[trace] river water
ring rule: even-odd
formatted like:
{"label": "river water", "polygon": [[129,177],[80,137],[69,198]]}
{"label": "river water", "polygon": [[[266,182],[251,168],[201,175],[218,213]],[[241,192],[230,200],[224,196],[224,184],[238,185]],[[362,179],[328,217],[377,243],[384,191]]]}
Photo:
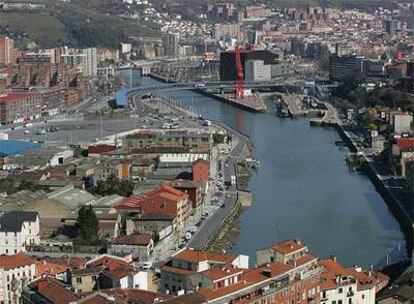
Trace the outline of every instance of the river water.
{"label": "river water", "polygon": [[[285,239],[294,238],[306,243],[311,252],[321,257],[336,256],[346,266],[358,265],[379,267],[385,264],[387,252],[389,255],[389,262],[393,263],[405,257],[405,240],[398,223],[388,209],[384,201],[366,176],[349,171],[345,161],[345,152],[334,144],[340,138],[335,130],[311,127],[307,119],[290,120],[276,117],[272,112],[273,107],[269,106],[268,113],[251,113],[190,91],[180,91],[169,93],[160,93],[160,95],[173,98],[207,118],[224,122],[251,137],[254,147],[254,158],[261,161],[260,169],[252,177],[249,185],[253,198],[253,204],[240,216],[241,230],[233,251],[239,253],[250,255],[254,264],[255,250]],[[140,81],[142,85],[160,84],[151,78],[145,78]]]}

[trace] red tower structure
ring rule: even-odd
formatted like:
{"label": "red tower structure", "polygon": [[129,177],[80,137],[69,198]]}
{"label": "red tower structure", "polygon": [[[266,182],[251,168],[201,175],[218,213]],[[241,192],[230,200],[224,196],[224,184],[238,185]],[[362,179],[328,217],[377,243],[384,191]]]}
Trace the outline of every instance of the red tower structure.
{"label": "red tower structure", "polygon": [[243,67],[241,61],[240,48],[236,45],[235,52],[235,59],[236,67],[235,65],[236,71],[236,98],[243,98],[244,96],[244,76]]}

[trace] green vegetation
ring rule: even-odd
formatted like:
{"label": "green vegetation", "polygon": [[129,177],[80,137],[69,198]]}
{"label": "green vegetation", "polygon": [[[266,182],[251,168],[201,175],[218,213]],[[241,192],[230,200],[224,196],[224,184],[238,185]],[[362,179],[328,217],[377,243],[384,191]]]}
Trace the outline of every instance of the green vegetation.
{"label": "green vegetation", "polygon": [[11,194],[18,192],[18,191],[27,190],[34,192],[38,190],[40,190],[40,186],[37,185],[30,181],[23,180],[19,182],[13,179],[9,178],[3,178],[5,179],[0,179],[0,193],[4,193]]}
{"label": "green vegetation", "polygon": [[404,110],[410,111],[414,111],[414,95],[412,94],[406,93],[389,88],[383,87],[384,88],[379,88],[373,91],[367,96],[366,101],[366,106],[375,106],[377,105],[396,108],[394,107],[400,108]]}
{"label": "green vegetation", "polygon": [[76,226],[78,233],[78,237],[80,240],[79,244],[83,241],[86,244],[95,244],[98,240],[99,222],[93,209],[91,205],[83,206],[79,209],[77,221]]}
{"label": "green vegetation", "polygon": [[29,42],[33,41],[41,47],[53,47],[63,45],[67,45],[71,47],[86,47],[93,46],[113,48],[118,47],[119,43],[127,40],[129,36],[135,36],[139,37],[150,36],[160,36],[160,32],[142,25],[138,25],[136,20],[123,18],[110,15],[107,11],[111,6],[111,12],[119,14],[122,13],[121,7],[118,11],[116,6],[109,0],[103,0],[101,1],[73,1],[70,3],[51,1],[47,1],[46,9],[40,13],[38,12],[4,12],[0,13],[0,33],[9,35],[17,40],[18,46],[25,47]]}
{"label": "green vegetation", "polygon": [[361,85],[365,80],[365,76],[361,72],[357,72],[345,76],[342,80],[342,82],[339,86],[334,92],[335,96],[348,100],[352,104],[356,106],[360,106],[364,105],[367,94],[365,88],[361,87]]}
{"label": "green vegetation", "polygon": [[250,177],[250,171],[246,162],[247,161],[241,161],[236,164],[237,185],[237,188],[241,190],[247,190],[248,188],[248,184]]}
{"label": "green vegetation", "polygon": [[106,181],[99,180],[94,187],[87,190],[94,194],[103,195],[101,196],[116,194],[127,197],[132,195],[135,184],[131,181],[127,180],[119,180],[115,175],[111,174]]}
{"label": "green vegetation", "polygon": [[52,16],[34,13],[29,13],[24,12],[20,13],[0,13],[0,27],[3,33],[6,33],[6,28],[15,34],[20,42],[27,42],[28,38],[35,41],[39,44],[48,46],[54,44],[64,44],[69,42],[65,32],[65,28],[63,24],[59,22],[56,18]]}

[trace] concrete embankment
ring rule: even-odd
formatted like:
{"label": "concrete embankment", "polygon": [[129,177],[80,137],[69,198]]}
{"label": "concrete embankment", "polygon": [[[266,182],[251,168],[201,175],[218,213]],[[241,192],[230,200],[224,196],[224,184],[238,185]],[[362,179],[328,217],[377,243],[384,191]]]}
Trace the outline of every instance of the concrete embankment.
{"label": "concrete embankment", "polygon": [[[244,208],[243,204],[246,200],[246,193],[240,194],[240,190],[238,187],[237,162],[233,162],[233,171],[236,177],[236,199],[234,204],[214,231],[208,238],[205,244],[204,249],[209,250],[219,251],[224,249],[227,250],[231,249],[234,240],[236,236],[232,239],[232,235],[238,219]],[[229,126],[217,121],[212,122],[226,129],[228,133],[232,133],[238,136],[239,144],[243,141],[243,146],[240,150],[240,155],[237,156],[238,159],[249,157],[250,155],[245,154],[250,154],[248,144],[250,140],[248,136],[239,132],[233,128]]]}
{"label": "concrete embankment", "polygon": [[[386,203],[392,213],[397,220],[406,239],[407,245],[407,249],[409,256],[413,249],[414,228],[411,216],[407,212],[403,205],[401,204],[399,200],[385,184],[381,179],[374,165],[370,159],[368,159],[366,155],[362,155],[364,159],[364,171]],[[359,150],[357,146],[352,139],[346,132],[341,124],[336,124],[336,128],[339,134],[342,139],[347,145],[350,151],[356,154]]]}

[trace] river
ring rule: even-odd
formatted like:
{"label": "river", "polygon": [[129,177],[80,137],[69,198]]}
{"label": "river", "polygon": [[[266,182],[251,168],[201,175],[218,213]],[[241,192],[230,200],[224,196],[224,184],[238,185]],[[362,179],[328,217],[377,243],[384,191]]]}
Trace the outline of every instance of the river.
{"label": "river", "polygon": [[[253,198],[253,205],[240,216],[241,229],[233,251],[249,255],[254,263],[255,257],[255,250],[285,239],[294,238],[306,243],[311,252],[321,257],[335,256],[346,266],[358,265],[379,267],[385,264],[386,256],[390,252],[389,262],[393,263],[405,258],[405,240],[398,223],[368,178],[364,175],[349,171],[345,161],[345,152],[334,144],[340,138],[336,130],[310,127],[308,119],[299,119],[295,120],[279,118],[272,113],[272,105],[267,113],[251,113],[190,91],[181,91],[161,94],[181,101],[186,107],[190,107],[207,118],[221,121],[250,136],[254,146],[254,157],[262,162],[260,168],[252,177],[249,185]],[[145,78],[140,81],[143,86],[160,83],[150,78]]]}

